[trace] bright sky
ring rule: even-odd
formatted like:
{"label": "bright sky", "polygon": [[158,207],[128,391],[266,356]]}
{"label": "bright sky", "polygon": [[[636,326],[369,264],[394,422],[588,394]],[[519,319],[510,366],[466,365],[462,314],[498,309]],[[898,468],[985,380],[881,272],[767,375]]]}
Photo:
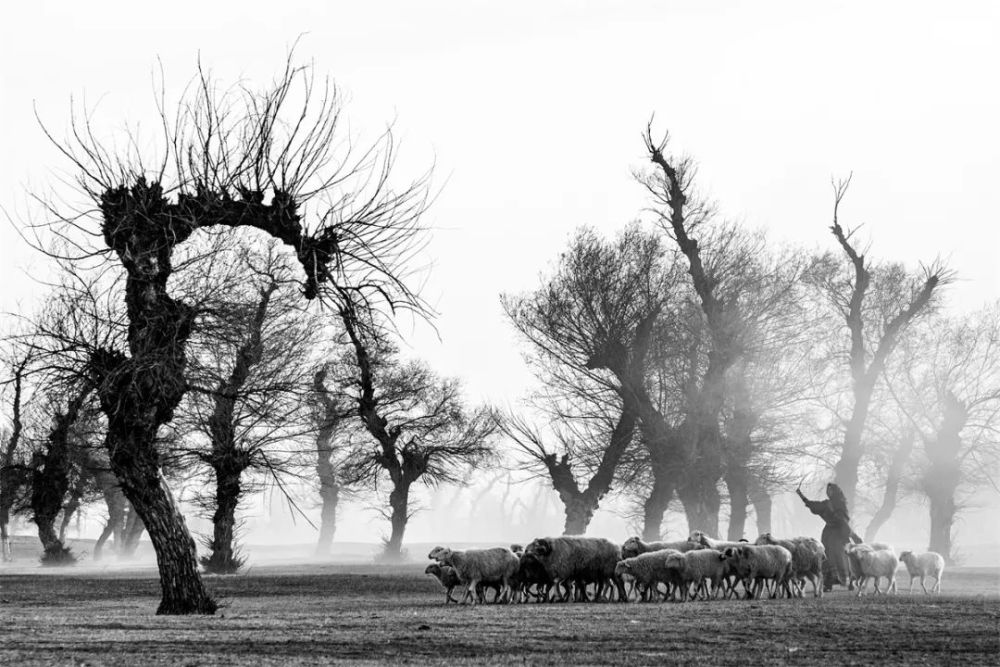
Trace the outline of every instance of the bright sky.
{"label": "bright sky", "polygon": [[[675,146],[699,160],[701,183],[728,216],[767,228],[777,238],[830,249],[831,176],[855,175],[843,215],[849,224],[865,223],[873,257],[916,262],[944,256],[962,279],[950,292],[957,308],[968,310],[1000,295],[995,256],[1000,243],[1000,86],[1000,4],[992,2],[393,2],[172,2],[158,5],[130,2],[36,2],[5,5],[0,37],[0,204],[15,216],[30,210],[24,187],[52,185],[66,164],[48,145],[33,116],[33,105],[58,136],[68,124],[70,95],[98,104],[98,117],[117,126],[153,125],[153,78],[162,60],[169,99],[191,78],[198,56],[223,81],[265,82],[279,70],[290,45],[301,35],[297,55],[333,77],[352,98],[348,111],[354,130],[376,132],[395,117],[411,176],[434,160],[442,191],[426,221],[436,229],[428,254],[435,265],[426,293],[439,309],[440,342],[426,326],[409,337],[413,350],[445,373],[463,376],[473,397],[513,402],[528,381],[514,337],[502,314],[497,295],[531,288],[579,224],[595,225],[610,233],[639,214],[646,202],[630,171],[645,164],[640,133],[654,111],[658,128],[671,130]],[[44,266],[6,224],[0,226],[0,307],[8,311],[31,302],[31,275]]]}

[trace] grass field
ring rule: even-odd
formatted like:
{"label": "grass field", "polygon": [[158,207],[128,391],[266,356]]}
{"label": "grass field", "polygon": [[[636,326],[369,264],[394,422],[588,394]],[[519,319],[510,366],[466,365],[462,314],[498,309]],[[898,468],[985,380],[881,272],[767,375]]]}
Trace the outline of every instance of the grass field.
{"label": "grass field", "polygon": [[444,605],[442,592],[419,564],[399,566],[302,564],[253,568],[247,575],[208,578],[209,587],[225,606],[215,617],[155,617],[159,586],[152,568],[44,570],[25,563],[0,568],[0,664],[118,664],[141,665],[287,664],[348,661],[404,663],[684,664],[1000,664],[1000,568],[957,568],[945,574],[944,596],[929,598],[922,595],[859,599],[840,591],[820,599],[639,604]]}

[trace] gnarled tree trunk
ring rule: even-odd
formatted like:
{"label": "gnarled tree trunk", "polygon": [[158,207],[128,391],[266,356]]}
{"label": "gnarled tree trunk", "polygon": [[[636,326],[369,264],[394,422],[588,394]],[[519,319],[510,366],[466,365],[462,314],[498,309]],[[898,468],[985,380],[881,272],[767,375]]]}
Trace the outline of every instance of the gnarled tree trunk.
{"label": "gnarled tree trunk", "polygon": [[893,454],[887,473],[883,498],[882,502],[865,531],[864,539],[867,543],[874,541],[878,531],[891,516],[896,507],[899,485],[914,446],[916,435],[912,429],[908,429],[902,436]]}
{"label": "gnarled tree trunk", "polygon": [[37,453],[33,462],[31,504],[33,519],[37,526],[39,538],[43,547],[43,555],[41,561],[43,565],[65,565],[75,563],[76,559],[65,545],[55,526],[58,515],[63,511],[64,500],[70,489],[70,479],[74,458],[71,451],[70,430],[76,421],[91,391],[91,387],[82,387],[70,400],[65,411],[56,410],[53,426],[49,433],[44,452]]}
{"label": "gnarled tree trunk", "polygon": [[726,539],[730,541],[738,541],[744,537],[748,513],[749,497],[749,487],[747,476],[730,467],[727,471],[725,478],[729,498],[730,514]]}
{"label": "gnarled tree trunk", "polygon": [[27,355],[14,367],[13,382],[12,413],[12,429],[0,457],[0,558],[4,562],[11,562],[13,558],[9,534],[10,515],[20,489],[24,486],[26,476],[24,470],[14,465],[23,429],[21,414],[23,391],[23,379],[30,359]]}
{"label": "gnarled tree trunk", "polygon": [[104,528],[95,543],[93,557],[96,562],[103,557],[104,546],[109,538],[114,537],[114,550],[119,553],[123,548],[123,535],[125,527],[125,521],[126,501],[113,474],[106,470],[95,469],[94,473],[104,498],[108,513],[108,518]]}
{"label": "gnarled tree trunk", "polygon": [[402,544],[409,517],[409,493],[411,483],[405,480],[395,482],[389,498],[389,502],[391,511],[390,516],[391,533],[385,544],[383,556],[387,561],[396,561],[402,559]]}
{"label": "gnarled tree trunk", "polygon": [[336,529],[337,512],[340,496],[341,488],[334,459],[335,450],[334,439],[336,431],[341,421],[349,416],[351,411],[340,404],[325,386],[326,370],[320,370],[315,373],[313,380],[313,397],[317,401],[319,409],[316,439],[316,471],[319,482],[319,493],[321,501],[320,529],[316,549],[316,556],[329,556]]}
{"label": "gnarled tree trunk", "polygon": [[772,499],[766,488],[756,479],[751,479],[749,495],[755,511],[757,528],[758,535],[772,532]]}
{"label": "gnarled tree trunk", "polygon": [[242,493],[241,476],[247,465],[247,457],[241,452],[230,452],[211,459],[216,480],[215,501],[215,509],[212,516],[213,530],[212,538],[208,545],[210,552],[208,556],[202,558],[202,564],[208,572],[216,574],[234,574],[242,566],[244,559],[238,555],[235,542],[236,522],[236,512]]}
{"label": "gnarled tree trunk", "polygon": [[949,392],[943,399],[944,414],[935,437],[925,440],[925,448],[930,464],[922,480],[923,489],[928,497],[930,505],[930,539],[928,549],[942,555],[949,563],[953,562],[952,530],[957,509],[955,495],[962,478],[959,456],[962,448],[961,432],[969,418],[968,407]]}
{"label": "gnarled tree trunk", "polygon": [[124,560],[134,558],[138,548],[142,535],[145,531],[145,527],[141,518],[126,497],[125,499],[128,509],[124,524],[122,536],[121,546],[117,548],[119,559]]}

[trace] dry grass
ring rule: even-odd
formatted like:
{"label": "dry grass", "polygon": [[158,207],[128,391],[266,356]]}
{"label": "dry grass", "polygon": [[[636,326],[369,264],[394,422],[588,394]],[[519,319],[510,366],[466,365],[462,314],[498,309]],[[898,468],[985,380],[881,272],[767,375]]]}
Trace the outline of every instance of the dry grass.
{"label": "dry grass", "polygon": [[155,617],[159,588],[152,570],[80,570],[0,569],[0,664],[285,664],[348,661],[407,663],[440,663],[661,664],[668,662],[727,664],[943,664],[999,664],[1000,647],[1000,569],[956,569],[945,575],[945,596],[929,598],[922,595],[856,599],[841,591],[819,600],[703,602],[680,604],[564,604],[462,607],[442,604],[443,594],[420,564],[396,567],[325,565],[257,568],[246,575],[208,578],[210,587],[226,606],[216,617]]}

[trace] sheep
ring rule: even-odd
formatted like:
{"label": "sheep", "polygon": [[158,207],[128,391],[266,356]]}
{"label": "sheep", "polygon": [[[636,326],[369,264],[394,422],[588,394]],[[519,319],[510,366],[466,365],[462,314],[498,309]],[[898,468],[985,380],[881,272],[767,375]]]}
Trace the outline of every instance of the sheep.
{"label": "sheep", "polygon": [[632,537],[625,541],[621,548],[622,558],[631,558],[646,553],[668,549],[685,552],[701,548],[700,543],[684,540],[669,542],[657,541],[645,543],[640,537]]}
{"label": "sheep", "polygon": [[823,564],[826,558],[825,549],[819,541],[810,537],[798,537],[782,540],[774,538],[770,533],[762,533],[755,542],[756,546],[769,544],[783,546],[792,553],[792,575],[798,585],[797,589],[799,594],[803,594],[805,581],[811,581],[814,591],[814,597],[823,597]]}
{"label": "sheep", "polygon": [[596,583],[599,595],[609,579],[617,589],[619,601],[623,601],[627,599],[622,578],[614,572],[621,555],[621,550],[617,545],[603,538],[572,536],[536,538],[525,548],[525,554],[531,554],[541,562],[548,574],[556,584],[586,583]]}
{"label": "sheep", "polygon": [[788,584],[793,572],[791,551],[783,546],[771,544],[757,545],[744,544],[738,547],[728,547],[722,554],[736,575],[753,584],[752,593],[748,588],[748,594],[755,599],[759,599],[766,580],[772,581],[775,585],[774,591],[771,595],[772,599],[777,596],[782,587],[789,598],[792,594]]}
{"label": "sheep", "polygon": [[895,573],[898,567],[899,561],[893,550],[875,550],[871,545],[861,544],[848,544],[844,548],[852,563],[852,568],[856,563],[860,577],[857,596],[859,597],[863,594],[868,578],[873,578],[875,594],[881,594],[878,584],[880,577],[886,577],[888,582],[886,594],[896,591]]}
{"label": "sheep", "polygon": [[458,603],[458,600],[452,598],[451,594],[453,589],[462,583],[456,571],[452,567],[438,563],[430,563],[425,570],[425,574],[430,574],[436,577],[441,584],[445,588],[446,598],[446,605],[450,602]]}
{"label": "sheep", "polygon": [[903,551],[899,556],[899,560],[903,562],[910,576],[910,594],[912,594],[914,579],[919,576],[921,586],[925,594],[929,594],[924,582],[926,576],[934,577],[936,581],[930,592],[941,593],[941,580],[945,566],[945,560],[941,554],[934,552],[928,552],[916,554],[910,551]]}
{"label": "sheep", "polygon": [[632,578],[638,586],[642,587],[640,597],[641,601],[651,601],[653,592],[659,592],[659,583],[664,583],[667,587],[666,596],[670,594],[672,587],[680,583],[675,571],[668,570],[666,563],[667,557],[672,554],[680,554],[680,551],[669,549],[662,549],[623,559],[616,566],[615,573],[623,577],[628,576]]}
{"label": "sheep", "polygon": [[478,599],[478,583],[499,583],[512,595],[513,588],[512,581],[518,569],[519,560],[510,549],[503,547],[457,551],[438,546],[429,553],[428,557],[454,568],[463,584],[468,586],[463,602],[471,598],[474,605]]}
{"label": "sheep", "polygon": [[709,548],[721,551],[729,547],[739,547],[748,544],[747,540],[733,541],[726,541],[718,540],[708,537],[703,531],[693,531],[687,540],[699,544],[703,548]]}
{"label": "sheep", "polygon": [[[710,595],[704,580],[710,580],[712,584],[711,596],[717,595],[721,581],[729,574],[724,555],[715,549],[699,549],[682,553],[668,554],[666,561],[666,568],[673,571],[671,576],[676,578],[681,583],[680,596],[682,602],[688,597],[695,598],[699,592],[704,592],[707,599]],[[695,585],[694,592],[690,590],[691,583]]]}
{"label": "sheep", "polygon": [[[524,553],[522,548],[517,571],[513,580],[515,597],[517,601],[531,597],[538,601],[548,599],[553,583],[552,579],[548,574],[541,562],[533,555]],[[531,592],[534,585],[535,591]]]}
{"label": "sheep", "polygon": [[[860,543],[853,545],[845,545],[845,551],[848,557],[848,589],[853,590],[860,582],[864,578],[861,572],[861,568],[859,560],[859,554],[863,551],[885,551],[894,553],[893,547],[889,544],[878,542]],[[850,550],[851,546],[855,547]]]}

